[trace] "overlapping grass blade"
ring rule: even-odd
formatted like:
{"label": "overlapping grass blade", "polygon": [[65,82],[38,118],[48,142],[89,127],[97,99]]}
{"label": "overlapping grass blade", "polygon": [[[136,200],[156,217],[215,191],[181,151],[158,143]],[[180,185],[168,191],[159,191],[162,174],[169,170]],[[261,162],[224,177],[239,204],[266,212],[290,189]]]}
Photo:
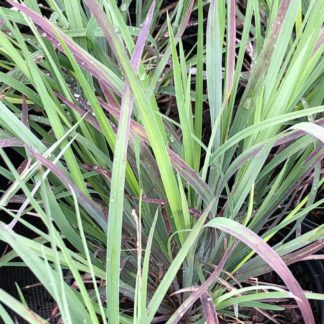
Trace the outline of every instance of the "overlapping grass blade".
{"label": "overlapping grass blade", "polygon": [[268,263],[271,264],[272,267],[283,280],[293,295],[301,311],[305,321],[308,323],[315,323],[314,317],[309,303],[303,291],[289,269],[286,265],[273,249],[269,246],[257,235],[249,229],[232,220],[223,218],[216,218],[207,223],[207,227],[214,227],[224,231],[234,236],[252,248],[262,258]]}

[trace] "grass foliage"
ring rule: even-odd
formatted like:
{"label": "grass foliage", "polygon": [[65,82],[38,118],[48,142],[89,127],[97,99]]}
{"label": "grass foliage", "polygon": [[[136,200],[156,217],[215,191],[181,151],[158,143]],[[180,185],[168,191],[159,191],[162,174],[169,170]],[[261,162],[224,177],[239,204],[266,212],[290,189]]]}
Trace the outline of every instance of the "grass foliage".
{"label": "grass foliage", "polygon": [[[35,0],[9,1],[0,8],[0,154],[4,163],[0,170],[1,176],[9,182],[0,199],[0,209],[12,220],[0,223],[0,239],[11,247],[1,258],[1,266],[28,266],[55,301],[58,309],[51,315],[68,323],[134,323],[168,322],[218,323],[220,319],[246,320],[256,310],[277,324],[275,313],[285,308],[280,300],[294,299],[306,323],[315,323],[308,299],[324,299],[323,295],[303,291],[287,264],[317,257],[313,254],[324,246],[324,225],[300,234],[302,223],[308,213],[322,205],[324,200],[315,198],[323,185],[324,129],[323,34],[324,0],[179,1],[47,0],[41,5]],[[21,290],[21,300],[16,300],[0,289],[0,301],[30,323],[47,323],[27,307]],[[255,284],[251,279],[274,270],[284,282],[282,286],[266,283]],[[34,238],[23,237],[14,231],[18,222],[34,233]],[[7,323],[12,323],[7,310],[0,304],[0,316]],[[19,163],[7,157],[9,148],[21,157]],[[282,237],[276,234],[288,226],[291,231]]]}

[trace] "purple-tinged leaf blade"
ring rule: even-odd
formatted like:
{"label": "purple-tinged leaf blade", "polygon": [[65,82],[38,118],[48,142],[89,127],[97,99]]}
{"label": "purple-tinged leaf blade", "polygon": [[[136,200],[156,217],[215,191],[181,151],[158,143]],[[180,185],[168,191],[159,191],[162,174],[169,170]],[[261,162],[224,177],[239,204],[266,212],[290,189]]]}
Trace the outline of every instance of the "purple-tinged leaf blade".
{"label": "purple-tinged leaf blade", "polygon": [[207,222],[206,227],[213,227],[232,235],[244,243],[257,253],[260,257],[270,265],[273,269],[279,275],[293,295],[300,309],[305,322],[311,324],[315,324],[315,322],[311,307],[306,297],[304,292],[295,278],[283,260],[266,242],[250,229],[233,220],[219,217]]}
{"label": "purple-tinged leaf blade", "polygon": [[202,294],[202,295],[200,298],[203,308],[204,317],[207,324],[219,324],[217,313],[215,309],[215,305],[214,305],[212,297],[206,292]]}
{"label": "purple-tinged leaf blade", "polygon": [[132,55],[131,62],[134,69],[136,71],[138,70],[141,60],[141,58],[147,38],[149,34],[149,30],[152,20],[154,12],[155,5],[155,1],[153,1],[149,9],[147,16],[144,21],[138,37],[136,43],[135,48]]}

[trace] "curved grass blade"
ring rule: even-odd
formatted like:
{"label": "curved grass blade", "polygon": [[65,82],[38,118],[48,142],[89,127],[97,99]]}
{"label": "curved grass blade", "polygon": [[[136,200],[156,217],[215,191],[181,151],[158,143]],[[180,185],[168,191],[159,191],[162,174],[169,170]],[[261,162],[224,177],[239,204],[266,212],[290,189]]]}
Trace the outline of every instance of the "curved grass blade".
{"label": "curved grass blade", "polygon": [[248,228],[233,220],[222,218],[215,218],[207,223],[205,227],[211,227],[216,228],[234,236],[247,245],[252,249],[274,269],[284,282],[293,295],[300,309],[305,322],[311,324],[315,324],[315,322],[311,307],[301,287],[287,266],[278,254],[254,232]]}
{"label": "curved grass blade", "polygon": [[324,142],[324,128],[314,123],[308,122],[302,122],[304,123],[299,123],[290,127],[293,129],[300,130],[313,136],[320,140],[323,144]]}

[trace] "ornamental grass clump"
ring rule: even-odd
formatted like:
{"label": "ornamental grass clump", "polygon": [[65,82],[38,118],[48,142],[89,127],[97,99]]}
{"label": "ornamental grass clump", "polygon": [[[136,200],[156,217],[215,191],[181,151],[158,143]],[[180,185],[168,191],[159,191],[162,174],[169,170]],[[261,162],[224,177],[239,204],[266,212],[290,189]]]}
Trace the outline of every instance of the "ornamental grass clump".
{"label": "ornamental grass clump", "polygon": [[[324,201],[317,194],[323,185],[324,132],[323,41],[324,1],[301,0],[263,1],[223,1],[181,0],[176,2],[158,1],[69,0],[21,1],[8,0],[0,8],[0,110],[0,154],[3,161],[0,172],[8,185],[1,193],[0,208],[11,220],[0,223],[0,239],[11,247],[1,256],[1,266],[22,266],[30,269],[55,302],[50,319],[44,319],[26,305],[21,291],[19,301],[0,289],[0,314],[6,323],[11,323],[8,307],[31,324],[59,320],[64,323],[193,323],[248,320],[256,311],[275,323],[287,304],[298,306],[305,323],[315,323],[309,300],[324,300],[323,294],[303,290],[288,266],[305,258],[312,259],[324,245],[324,226],[320,226],[301,234],[302,222],[312,210],[319,209]],[[263,281],[261,276],[273,271],[282,279],[282,285]],[[16,233],[17,223],[35,233],[30,237]],[[8,149],[15,152],[15,159],[9,157]]]}

